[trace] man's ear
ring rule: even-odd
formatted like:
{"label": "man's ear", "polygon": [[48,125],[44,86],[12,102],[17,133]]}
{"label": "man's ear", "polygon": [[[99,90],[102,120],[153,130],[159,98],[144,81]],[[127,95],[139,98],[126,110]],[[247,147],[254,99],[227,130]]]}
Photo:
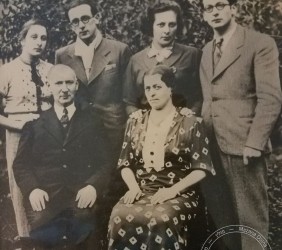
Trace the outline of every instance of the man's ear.
{"label": "man's ear", "polygon": [[233,4],[231,7],[232,16],[236,16],[237,14],[238,9],[236,4]]}
{"label": "man's ear", "polygon": [[100,12],[97,12],[94,17],[95,24],[98,25],[100,22],[102,17]]}

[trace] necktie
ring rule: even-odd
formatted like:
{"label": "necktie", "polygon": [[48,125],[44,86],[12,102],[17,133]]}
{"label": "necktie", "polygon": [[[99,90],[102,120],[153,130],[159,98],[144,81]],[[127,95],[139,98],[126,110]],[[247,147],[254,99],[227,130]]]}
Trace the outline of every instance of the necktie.
{"label": "necktie", "polygon": [[222,50],[223,38],[222,38],[218,41],[215,40],[214,43],[214,47],[213,60],[214,64],[213,67],[214,71],[222,55]]}
{"label": "necktie", "polygon": [[64,107],[63,112],[63,114],[60,120],[60,121],[64,128],[65,128],[67,127],[69,122],[68,111],[66,108],[67,107]]}
{"label": "necktie", "polygon": [[41,113],[42,109],[41,108],[41,104],[42,102],[41,97],[42,93],[41,86],[45,85],[44,84],[41,79],[36,69],[36,65],[35,63],[31,63],[31,78],[33,83],[34,81],[36,88],[36,99],[37,109],[38,113]]}

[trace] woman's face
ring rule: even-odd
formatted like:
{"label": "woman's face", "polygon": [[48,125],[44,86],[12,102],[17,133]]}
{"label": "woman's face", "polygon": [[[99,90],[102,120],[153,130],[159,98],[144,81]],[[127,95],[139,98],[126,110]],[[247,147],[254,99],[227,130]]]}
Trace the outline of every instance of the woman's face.
{"label": "woman's face", "polygon": [[25,38],[21,41],[23,53],[24,52],[31,56],[40,56],[43,52],[45,49],[47,41],[47,32],[45,27],[40,25],[32,25],[29,29],[27,33]]}
{"label": "woman's face", "polygon": [[167,86],[161,79],[161,74],[158,74],[154,75],[144,76],[144,83],[145,95],[152,109],[159,110],[163,109],[171,100],[171,88],[167,87]]}
{"label": "woman's face", "polygon": [[177,30],[177,16],[175,12],[171,10],[155,14],[155,20],[153,24],[153,42],[156,47],[164,48],[169,46],[174,42]]}

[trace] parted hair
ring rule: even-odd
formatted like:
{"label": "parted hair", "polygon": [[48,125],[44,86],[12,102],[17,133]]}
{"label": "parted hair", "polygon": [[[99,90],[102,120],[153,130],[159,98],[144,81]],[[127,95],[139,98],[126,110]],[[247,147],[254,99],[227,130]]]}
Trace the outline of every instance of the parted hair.
{"label": "parted hair", "polygon": [[[230,6],[231,6],[237,3],[237,0],[227,0]],[[200,0],[200,5],[202,9],[204,8],[203,1],[204,0]]]}
{"label": "parted hair", "polygon": [[94,17],[98,12],[97,3],[93,0],[70,0],[67,5],[66,3],[65,11],[65,15],[68,20],[69,20],[69,15],[68,17],[69,10],[78,6],[85,4],[85,5],[89,5],[91,9],[92,16]]}
{"label": "parted hair", "polygon": [[37,19],[33,18],[35,19],[31,19],[23,24],[22,28],[19,34],[19,41],[20,41],[24,40],[29,30],[32,26],[37,25],[44,27],[45,27],[47,34],[47,38],[49,34],[48,33],[48,25],[46,21],[45,20]]}
{"label": "parted hair", "polygon": [[147,10],[144,16],[142,17],[141,22],[141,31],[145,34],[152,37],[153,35],[153,26],[155,19],[155,14],[164,12],[168,11],[172,11],[176,14],[177,18],[177,30],[176,34],[178,37],[182,35],[183,31],[183,19],[182,12],[180,7],[175,1],[167,0],[156,0],[152,5],[148,6]]}
{"label": "parted hair", "polygon": [[146,73],[145,76],[150,76],[158,74],[161,75],[161,79],[166,85],[168,87],[173,89],[175,85],[175,76],[173,68],[166,66],[168,65],[163,64],[159,64],[155,66],[151,69],[151,70]]}

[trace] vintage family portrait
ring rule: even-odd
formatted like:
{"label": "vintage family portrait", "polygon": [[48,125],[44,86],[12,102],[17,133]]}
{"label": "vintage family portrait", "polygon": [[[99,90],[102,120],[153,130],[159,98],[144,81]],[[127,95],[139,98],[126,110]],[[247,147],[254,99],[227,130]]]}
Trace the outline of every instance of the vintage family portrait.
{"label": "vintage family portrait", "polygon": [[282,0],[58,0],[2,0],[0,7],[0,249],[7,250],[248,250],[282,250],[282,121],[281,113],[282,97],[281,87],[282,65]]}

